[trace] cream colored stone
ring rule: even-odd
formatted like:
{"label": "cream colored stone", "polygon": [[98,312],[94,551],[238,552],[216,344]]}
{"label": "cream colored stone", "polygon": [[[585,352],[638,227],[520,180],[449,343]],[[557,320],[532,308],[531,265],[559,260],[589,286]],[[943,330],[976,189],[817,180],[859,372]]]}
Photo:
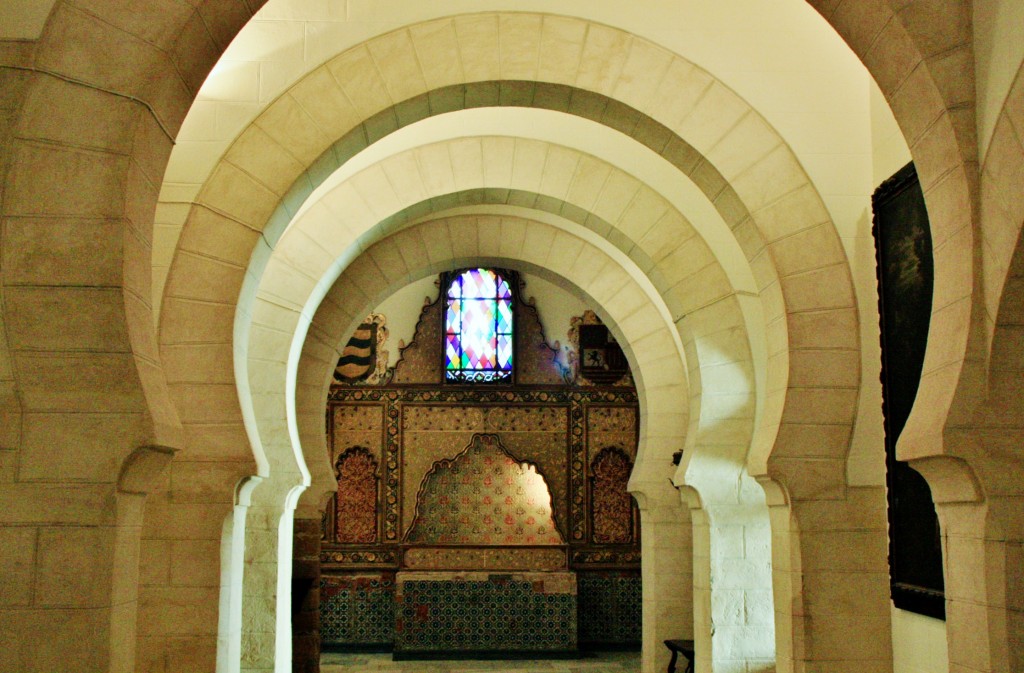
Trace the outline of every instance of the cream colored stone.
{"label": "cream colored stone", "polygon": [[501,14],[499,20],[500,80],[531,80],[536,78],[538,65],[542,23],[542,17],[538,15],[520,14]]}
{"label": "cream colored stone", "polygon": [[592,207],[592,212],[608,222],[618,222],[627,207],[641,190],[642,186],[640,182],[627,174],[617,171],[613,171],[603,186]]}
{"label": "cream colored stone", "polygon": [[675,128],[679,134],[703,154],[708,154],[730,130],[734,129],[744,116],[748,108],[735,93],[720,83],[715,82],[704,91],[695,107]]}
{"label": "cream colored stone", "polygon": [[289,94],[322,132],[331,140],[336,140],[363,121],[361,117],[336,80],[327,68],[320,68],[311,72],[290,89]]}
{"label": "cream colored stone", "polygon": [[482,156],[484,160],[482,168],[483,184],[495,187],[504,187],[511,186],[515,155],[518,149],[514,140],[510,138],[501,138],[489,137],[482,139]]}
{"label": "cream colored stone", "polygon": [[172,344],[213,342],[218,343],[230,343],[232,339],[234,314],[227,305],[176,298],[168,298],[164,303],[163,318],[166,329],[162,332],[163,342]]}
{"label": "cream colored stone", "polygon": [[831,225],[824,223],[777,240],[770,247],[772,254],[778,267],[790,273],[797,273],[824,266],[832,262],[845,261],[841,245]]}
{"label": "cream colored stone", "polygon": [[412,97],[425,90],[426,83],[418,62],[411,37],[408,31],[394,31],[373,41],[368,47],[371,55],[383,79],[391,100],[397,103]]}
{"label": "cream colored stone", "polygon": [[179,298],[228,304],[236,298],[240,290],[245,272],[244,267],[181,250],[177,256],[174,266],[168,278],[165,291],[168,296]]}
{"label": "cream colored stone", "polygon": [[278,196],[269,189],[239,169],[226,162],[220,164],[213,172],[201,195],[201,202],[215,212],[223,214],[247,225],[261,232],[277,202]]}
{"label": "cream colored stone", "polygon": [[670,208],[670,204],[662,197],[652,190],[643,188],[636,196],[630,204],[626,207],[617,224],[619,230],[633,241],[641,240]]}
{"label": "cream colored stone", "polygon": [[544,15],[543,20],[543,28],[541,38],[538,71],[538,80],[570,85],[575,83],[581,56],[586,29],[586,24],[578,20],[562,16]]}
{"label": "cream colored stone", "polygon": [[567,194],[572,177],[580,160],[579,154],[565,148],[554,145],[549,145],[545,161],[541,175],[540,192],[545,195],[564,200]]}
{"label": "cream colored stone", "polygon": [[316,283],[315,279],[286,262],[273,257],[267,266],[265,277],[272,280],[271,286],[273,290],[262,290],[260,295],[273,301],[277,301],[290,308],[297,310],[302,310],[305,299],[312,290]]}
{"label": "cream colored stone", "polygon": [[463,72],[453,22],[447,19],[414,25],[409,28],[416,54],[422,70],[426,85],[432,90],[464,81],[465,76]]}
{"label": "cream colored stone", "polygon": [[[47,144],[22,142],[15,148],[12,165],[15,170],[7,187],[4,202],[5,214],[12,215],[71,216],[77,218],[111,218],[121,215],[123,179],[120,175],[128,167],[125,157],[103,152],[89,151]],[[60,194],[60,199],[47,185],[68,185]]]}
{"label": "cream colored stone", "polygon": [[361,46],[349,50],[328,62],[327,67],[348,99],[356,108],[360,120],[364,120],[394,103],[389,96],[385,85],[373,64],[372,57],[367,47]]}
{"label": "cream colored stone", "polygon": [[[279,98],[262,114],[254,120],[254,126],[260,128],[299,162],[300,170],[307,166],[323,153],[336,138],[325,134],[296,98],[291,95],[284,95]],[[321,108],[323,104],[318,100],[316,107]]]}
{"label": "cream colored stone", "polygon": [[[781,197],[787,196],[807,183],[807,176],[787,146],[780,146],[737,176],[731,183],[740,198],[755,215],[755,220],[760,221],[758,210],[762,207],[771,204]],[[795,231],[827,220],[827,216],[822,216],[816,212],[811,215],[810,221],[789,215],[791,221],[786,231]],[[771,242],[775,237],[766,233],[766,239]],[[813,198],[807,195],[803,198]]]}
{"label": "cream colored stone", "polygon": [[815,347],[855,349],[858,345],[856,335],[857,316],[853,309],[833,309],[832,310],[812,311],[790,314],[787,318],[789,334],[789,342],[794,348]]}
{"label": "cream colored stone", "polygon": [[852,285],[850,281],[848,268],[844,263],[782,277],[781,282],[783,294],[786,300],[787,310],[794,312],[846,307],[855,305]]}
{"label": "cream colored stone", "polygon": [[635,40],[630,44],[629,53],[622,67],[618,80],[615,84],[612,97],[638,109],[644,109],[657,100],[653,97],[673,59],[670,51],[645,41]]}
{"label": "cream colored stone", "polygon": [[479,185],[483,174],[482,142],[477,138],[455,140],[448,145],[451,164],[453,171],[455,188],[459,190],[468,189]]}
{"label": "cream colored stone", "polygon": [[594,203],[600,194],[603,187],[613,171],[611,166],[591,156],[583,155],[576,167],[566,198],[570,202],[576,204],[585,209],[592,209]]}
{"label": "cream colored stone", "polygon": [[612,90],[620,75],[628,54],[631,37],[607,27],[594,24],[590,24],[585,38],[579,72],[576,81],[577,87],[611,96]]}
{"label": "cream colored stone", "polygon": [[498,19],[497,15],[466,15],[455,17],[454,26],[458,42],[462,69],[469,81],[486,81],[500,79],[500,65]]}

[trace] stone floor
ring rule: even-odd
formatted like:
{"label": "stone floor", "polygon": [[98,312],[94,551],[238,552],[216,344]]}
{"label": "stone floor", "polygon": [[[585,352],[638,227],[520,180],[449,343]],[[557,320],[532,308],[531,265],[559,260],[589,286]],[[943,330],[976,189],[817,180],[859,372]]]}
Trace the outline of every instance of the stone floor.
{"label": "stone floor", "polygon": [[454,660],[432,661],[392,661],[391,654],[356,654],[324,653],[321,657],[321,673],[638,673],[640,669],[640,652],[602,652],[588,655],[583,659],[561,660]]}

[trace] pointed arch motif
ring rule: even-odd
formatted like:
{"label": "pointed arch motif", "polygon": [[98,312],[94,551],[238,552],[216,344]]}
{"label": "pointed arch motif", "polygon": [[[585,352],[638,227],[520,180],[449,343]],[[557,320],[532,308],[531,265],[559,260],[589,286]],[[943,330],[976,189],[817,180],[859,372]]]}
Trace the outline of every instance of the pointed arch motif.
{"label": "pointed arch motif", "polygon": [[335,531],[336,541],[340,543],[372,543],[377,541],[377,533],[378,461],[366,447],[354,446],[341,453],[335,461],[335,475],[338,481],[338,488],[335,498]]}
{"label": "pointed arch motif", "polygon": [[606,447],[595,456],[590,465],[591,530],[592,542],[596,544],[627,544],[635,541],[635,513],[632,496],[627,492],[627,484],[634,465],[628,455],[619,447]]}

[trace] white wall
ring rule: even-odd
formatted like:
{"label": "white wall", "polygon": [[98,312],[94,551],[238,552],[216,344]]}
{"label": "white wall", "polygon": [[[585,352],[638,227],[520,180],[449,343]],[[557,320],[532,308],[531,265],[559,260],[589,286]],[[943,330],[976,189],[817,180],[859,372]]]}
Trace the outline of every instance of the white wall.
{"label": "white wall", "polygon": [[386,318],[386,324],[389,334],[385,347],[389,352],[388,367],[394,366],[400,354],[400,341],[407,345],[412,341],[421,310],[426,300],[434,301],[438,297],[437,276],[432,275],[410,284],[399,290],[383,301],[373,312],[383,314]]}
{"label": "white wall", "polygon": [[901,610],[892,607],[893,657],[893,673],[948,673],[949,669],[946,633],[946,625],[944,621]]}

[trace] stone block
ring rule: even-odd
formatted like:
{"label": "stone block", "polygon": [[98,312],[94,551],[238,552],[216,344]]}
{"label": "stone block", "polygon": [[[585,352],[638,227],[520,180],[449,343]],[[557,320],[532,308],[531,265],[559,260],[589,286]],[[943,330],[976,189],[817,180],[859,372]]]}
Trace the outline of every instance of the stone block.
{"label": "stone block", "polygon": [[170,581],[171,552],[173,540],[145,538],[140,541],[139,576],[139,583],[143,586],[166,586]]}
{"label": "stone block", "polygon": [[110,527],[87,528],[83,527],[48,527],[39,529],[38,547],[37,578],[35,593],[35,604],[40,606],[86,608],[99,608],[111,605],[113,549],[114,545],[114,529]]}
{"label": "stone block", "polygon": [[[145,420],[141,414],[69,413],[30,413],[23,416],[23,445],[18,478],[28,481],[73,481],[110,482],[117,478],[123,459],[136,447],[145,442],[146,435]],[[59,445],[54,442],[53,427],[62,428]]]}
{"label": "stone block", "polygon": [[175,586],[208,587],[219,587],[221,582],[221,540],[175,540],[170,543],[171,554],[169,567],[170,573],[170,583]]}
{"label": "stone block", "polygon": [[36,562],[37,529],[33,527],[0,528],[0,567],[5,568],[0,578],[0,607],[23,607],[31,604],[34,585],[33,579]]}
{"label": "stone block", "polygon": [[139,592],[138,633],[142,636],[211,636],[216,639],[218,625],[217,620],[219,587],[206,588],[186,587],[142,587]]}

